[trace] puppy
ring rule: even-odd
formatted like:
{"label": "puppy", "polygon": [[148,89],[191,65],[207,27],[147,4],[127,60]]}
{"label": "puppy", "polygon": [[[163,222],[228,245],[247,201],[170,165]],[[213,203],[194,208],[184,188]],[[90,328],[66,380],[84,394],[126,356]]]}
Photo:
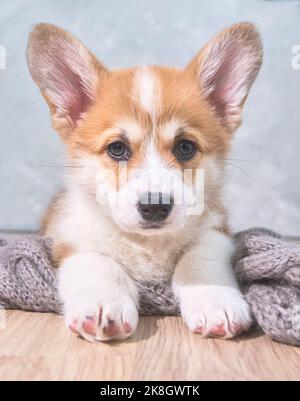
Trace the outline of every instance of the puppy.
{"label": "puppy", "polygon": [[55,198],[44,219],[44,234],[53,238],[53,258],[59,269],[59,291],[64,304],[65,323],[72,331],[91,341],[97,340],[126,339],[136,330],[138,322],[138,294],[136,281],[144,281],[157,283],[170,280],[180,303],[182,317],[191,331],[203,336],[233,337],[249,327],[251,321],[249,308],[240,291],[230,264],[232,245],[227,224],[227,214],[222,202],[222,191],[224,180],[224,165],[233,133],[240,125],[243,105],[262,63],[262,49],[260,37],[251,23],[239,23],[223,31],[204,47],[184,69],[152,66],[110,71],[77,39],[58,27],[48,24],[37,24],[30,35],[27,56],[30,71],[50,109],[53,127],[61,136],[66,146],[67,164],[65,190]]}

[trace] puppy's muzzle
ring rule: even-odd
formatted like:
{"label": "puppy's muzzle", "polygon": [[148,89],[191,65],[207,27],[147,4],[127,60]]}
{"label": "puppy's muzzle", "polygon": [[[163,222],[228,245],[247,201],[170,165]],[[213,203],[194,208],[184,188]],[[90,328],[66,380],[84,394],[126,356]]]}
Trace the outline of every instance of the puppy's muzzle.
{"label": "puppy's muzzle", "polygon": [[164,194],[160,192],[156,193],[146,192],[141,195],[137,208],[144,221],[151,222],[161,222],[165,220],[169,215],[172,209],[174,204],[174,200],[170,194]]}

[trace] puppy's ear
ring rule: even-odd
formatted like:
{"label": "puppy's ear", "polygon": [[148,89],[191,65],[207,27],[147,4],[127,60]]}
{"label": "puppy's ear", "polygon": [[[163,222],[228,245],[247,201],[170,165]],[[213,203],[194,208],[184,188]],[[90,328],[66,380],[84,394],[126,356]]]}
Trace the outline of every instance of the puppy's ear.
{"label": "puppy's ear", "polygon": [[242,108],[251,86],[255,79],[261,66],[263,53],[261,41],[259,35],[254,26],[250,23],[240,23],[232,26],[219,34],[203,48],[187,67],[187,70],[195,76],[199,83],[203,95],[215,112],[221,123],[231,132],[235,130],[241,123],[241,118]]}
{"label": "puppy's ear", "polygon": [[67,32],[51,24],[38,24],[33,29],[30,35],[27,51],[27,58],[30,71],[33,78],[40,89],[50,108],[52,116],[54,128],[58,130],[62,135],[66,135],[80,123],[80,120],[92,104],[95,99],[97,89],[101,75],[105,73],[105,69],[80,41]]}

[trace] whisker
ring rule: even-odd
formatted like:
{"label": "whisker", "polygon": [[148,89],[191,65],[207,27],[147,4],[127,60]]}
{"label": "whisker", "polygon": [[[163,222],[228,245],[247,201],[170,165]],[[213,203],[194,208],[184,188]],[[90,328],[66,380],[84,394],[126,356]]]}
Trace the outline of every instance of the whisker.
{"label": "whisker", "polygon": [[45,162],[43,163],[37,163],[36,165],[40,167],[44,167],[61,168],[84,168],[84,166],[78,165],[77,164],[75,165],[62,164],[56,163]]}
{"label": "whisker", "polygon": [[245,174],[249,176],[249,174],[246,170],[241,167],[231,163],[225,162],[226,165],[232,167],[234,167],[238,169],[244,173]]}
{"label": "whisker", "polygon": [[219,164],[223,164],[223,162],[226,166],[233,167],[234,167],[238,169],[244,173],[244,174],[249,175],[249,173],[243,168],[227,161],[227,160],[231,160],[229,159],[220,159],[222,160],[214,161],[214,163]]}
{"label": "whisker", "polygon": [[225,158],[227,159],[222,159],[222,161],[231,161],[244,162],[251,163],[255,163],[255,161],[253,160],[240,159],[232,158]]}

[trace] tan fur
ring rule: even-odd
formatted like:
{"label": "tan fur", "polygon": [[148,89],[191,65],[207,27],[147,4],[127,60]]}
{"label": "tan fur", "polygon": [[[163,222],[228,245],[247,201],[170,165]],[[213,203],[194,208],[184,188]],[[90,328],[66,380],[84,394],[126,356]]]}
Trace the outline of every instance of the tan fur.
{"label": "tan fur", "polygon": [[58,209],[59,209],[60,202],[63,196],[64,192],[62,190],[61,192],[55,195],[48,206],[46,211],[43,216],[40,225],[40,234],[43,235],[47,235],[47,231],[53,222]]}
{"label": "tan fur", "polygon": [[[132,156],[128,163],[128,170],[139,168],[145,158],[148,143],[152,138],[162,158],[169,165],[176,168],[196,170],[201,167],[204,156],[218,153],[220,159],[224,158],[229,146],[230,138],[226,130],[218,122],[210,107],[202,96],[196,81],[188,69],[182,71],[170,68],[153,66],[149,68],[159,77],[162,87],[162,106],[158,113],[155,127],[149,114],[143,110],[131,95],[131,89],[134,83],[136,69],[108,72],[101,80],[101,86],[98,91],[94,104],[71,136],[66,139],[70,156],[76,157],[78,150],[98,156],[102,167],[113,170],[118,178],[118,164],[109,157],[106,151],[108,144],[122,138],[122,130],[118,126],[118,122],[125,118],[136,122],[141,127],[141,135],[139,141],[131,142]],[[199,152],[191,161],[180,164],[176,161],[172,152],[174,141],[165,141],[160,131],[165,122],[174,116],[184,123],[183,127],[176,137],[194,140],[199,145]]]}
{"label": "tan fur", "polygon": [[59,244],[54,243],[52,249],[52,261],[55,268],[59,267],[66,258],[72,255],[75,251],[74,247],[70,246],[72,245],[61,243],[57,243]]}

